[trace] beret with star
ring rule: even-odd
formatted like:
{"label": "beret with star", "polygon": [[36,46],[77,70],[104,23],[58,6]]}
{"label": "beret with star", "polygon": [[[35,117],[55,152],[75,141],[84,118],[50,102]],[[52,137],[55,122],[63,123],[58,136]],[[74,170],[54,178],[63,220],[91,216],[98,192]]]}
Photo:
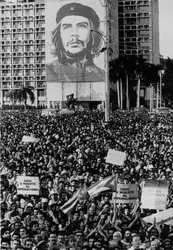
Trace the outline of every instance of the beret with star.
{"label": "beret with star", "polygon": [[82,16],[88,19],[93,22],[94,27],[98,29],[100,24],[99,18],[95,11],[90,7],[85,5],[83,5],[79,3],[71,3],[63,6],[58,10],[56,18],[56,22],[59,23],[63,17],[64,18],[66,16]]}

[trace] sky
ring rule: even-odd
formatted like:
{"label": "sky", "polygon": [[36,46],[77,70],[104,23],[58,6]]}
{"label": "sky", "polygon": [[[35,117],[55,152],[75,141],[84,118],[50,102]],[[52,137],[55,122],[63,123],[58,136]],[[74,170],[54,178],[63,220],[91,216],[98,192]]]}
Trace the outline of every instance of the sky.
{"label": "sky", "polygon": [[173,58],[173,0],[159,0],[159,17],[160,35],[160,54],[163,55],[164,58],[171,57],[169,58]]}

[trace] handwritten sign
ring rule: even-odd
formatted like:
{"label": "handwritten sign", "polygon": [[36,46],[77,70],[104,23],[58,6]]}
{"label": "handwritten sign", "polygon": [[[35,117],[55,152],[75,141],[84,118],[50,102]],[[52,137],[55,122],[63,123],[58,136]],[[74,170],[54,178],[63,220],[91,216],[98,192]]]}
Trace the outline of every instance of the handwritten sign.
{"label": "handwritten sign", "polygon": [[43,109],[41,115],[44,116],[55,116],[56,114],[56,110],[54,109]]}
{"label": "handwritten sign", "polygon": [[142,188],[142,192],[141,203],[142,203],[141,207],[143,208],[161,210],[165,210],[166,208],[166,204],[168,192],[168,186],[167,182],[159,180],[147,180],[144,187]]}
{"label": "handwritten sign", "polygon": [[35,138],[31,136],[23,136],[22,141],[23,142],[25,143],[30,142],[34,142],[32,143],[37,142],[39,141],[39,138]]}
{"label": "handwritten sign", "polygon": [[123,203],[125,204],[134,203],[138,197],[138,188],[136,184],[126,184],[128,185],[122,184],[117,184],[117,190],[116,199],[116,203]]}
{"label": "handwritten sign", "polygon": [[17,176],[17,194],[30,195],[39,195],[39,191],[40,187],[39,177],[25,176]]}
{"label": "handwritten sign", "polygon": [[156,219],[157,226],[158,225],[160,226],[161,224],[172,225],[173,227],[173,208],[169,208],[169,209],[153,214],[142,219],[147,223],[152,223],[152,225],[155,217]]}
{"label": "handwritten sign", "polygon": [[108,152],[106,159],[106,162],[112,164],[120,166],[123,166],[124,164],[124,162],[126,158],[126,154],[125,152],[117,151],[118,150],[109,149]]}

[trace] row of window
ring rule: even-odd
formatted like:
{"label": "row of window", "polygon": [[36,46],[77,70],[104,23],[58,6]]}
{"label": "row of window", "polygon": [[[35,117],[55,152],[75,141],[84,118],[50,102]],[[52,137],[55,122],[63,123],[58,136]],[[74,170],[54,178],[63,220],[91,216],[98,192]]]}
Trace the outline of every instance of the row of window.
{"label": "row of window", "polygon": [[3,22],[1,26],[0,24],[0,30],[4,30],[5,29],[9,31],[13,31],[17,29],[22,30],[26,26],[30,25],[31,26],[37,27],[37,26],[45,24],[45,21],[41,20],[31,21],[25,20],[21,22]]}
{"label": "row of window", "polygon": [[136,30],[136,29],[140,30],[145,29],[143,30],[148,30],[149,29],[149,25],[120,25],[119,28],[119,30]]}
{"label": "row of window", "polygon": [[[46,93],[45,89],[41,90],[42,89],[38,90],[37,91],[37,97],[46,97]],[[7,95],[9,90],[3,90],[3,97],[7,97],[5,96]],[[20,83],[22,84],[13,85],[12,88],[18,88],[24,83]],[[8,84],[6,88],[11,88],[11,85]],[[29,84],[31,86],[32,86],[32,82],[31,84]],[[27,86],[28,84],[28,83],[27,81]]]}
{"label": "row of window", "polygon": [[44,9],[45,7],[45,5],[43,4],[21,4],[23,5],[17,4],[13,5],[3,4],[5,5],[1,5],[0,8],[0,9],[4,10],[7,9],[5,10],[9,9],[7,10],[14,9],[26,9],[24,8],[28,9],[28,8],[30,9],[37,8],[35,9],[40,8]]}
{"label": "row of window", "polygon": [[9,52],[13,53],[14,56],[15,52],[21,52],[21,53],[25,51],[30,51],[41,50],[45,49],[45,45],[44,47],[45,42],[41,42],[43,43],[38,45],[36,43],[35,47],[34,45],[24,45],[21,47],[17,46],[19,47],[14,46],[16,47],[12,46],[13,47],[7,46],[2,47],[2,52],[7,53],[11,53]]}
{"label": "row of window", "polygon": [[148,5],[150,1],[146,0],[142,1],[143,0],[133,1],[129,1],[125,0],[127,1],[123,0],[125,1],[119,0],[118,4],[121,5],[128,5],[126,6],[133,5]]}
{"label": "row of window", "polygon": [[29,60],[25,60],[26,61],[26,65],[25,63],[17,65],[2,65],[1,63],[0,68],[1,69],[3,70],[8,69],[15,69],[30,68],[37,68],[42,67],[40,68],[45,68],[45,59],[43,58],[37,59],[36,64],[34,64],[34,61],[32,57],[31,60],[30,59],[30,58],[25,58]]}
{"label": "row of window", "polygon": [[119,18],[138,18],[136,17],[140,18],[143,17],[144,18],[148,18],[151,14],[152,13],[148,12],[148,9],[146,12],[138,13],[126,13],[122,12],[124,13],[119,13],[118,17],[119,15]]}

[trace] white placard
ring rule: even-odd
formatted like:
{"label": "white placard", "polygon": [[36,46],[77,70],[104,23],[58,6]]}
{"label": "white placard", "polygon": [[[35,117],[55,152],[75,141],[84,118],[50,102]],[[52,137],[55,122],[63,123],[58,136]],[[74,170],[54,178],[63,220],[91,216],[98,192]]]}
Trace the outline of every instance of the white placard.
{"label": "white placard", "polygon": [[35,138],[31,136],[23,136],[22,138],[22,142],[26,143],[29,142],[38,142],[39,140],[39,138]]}
{"label": "white placard", "polygon": [[126,184],[119,184],[118,182],[117,186],[116,201],[116,203],[123,203],[125,204],[134,203],[138,197],[138,189],[137,184],[130,184],[124,185]]}
{"label": "white placard", "polygon": [[27,176],[17,176],[17,194],[28,195],[39,195],[39,191],[40,187],[39,177]]}
{"label": "white placard", "polygon": [[142,203],[141,207],[144,208],[148,209],[165,210],[166,208],[166,204],[168,192],[168,186],[167,184],[155,181],[149,180],[149,182],[146,181],[145,185],[142,189],[142,193],[141,202]]}
{"label": "white placard", "polygon": [[120,166],[123,166],[124,164],[124,162],[126,158],[126,154],[125,152],[117,151],[118,150],[109,149],[108,152],[106,159],[106,162],[112,164]]}
{"label": "white placard", "polygon": [[154,219],[155,217],[156,219],[156,223],[159,225],[164,224],[168,225],[172,225],[173,227],[173,208],[168,208],[170,209],[164,210],[164,211],[153,214],[142,219],[147,223],[152,223],[153,225]]}

